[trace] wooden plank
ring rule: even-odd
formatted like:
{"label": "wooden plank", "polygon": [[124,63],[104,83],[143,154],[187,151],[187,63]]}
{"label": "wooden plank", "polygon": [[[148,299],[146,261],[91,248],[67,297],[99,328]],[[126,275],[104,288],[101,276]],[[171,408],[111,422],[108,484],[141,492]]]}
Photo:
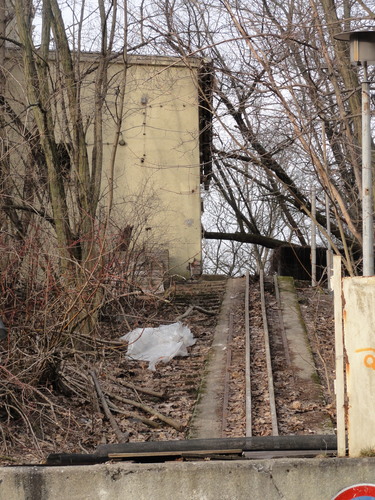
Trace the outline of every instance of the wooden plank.
{"label": "wooden plank", "polygon": [[245,303],[245,385],[246,383],[245,392],[245,404],[246,424],[246,428],[245,430],[247,438],[252,436],[252,411],[251,388],[250,361],[250,336],[249,313],[249,273],[247,270],[246,275],[246,280]]}
{"label": "wooden plank", "polygon": [[342,285],[341,256],[333,256],[333,277],[334,303],[335,333],[335,350],[336,372],[335,386],[336,400],[337,426],[337,450],[338,456],[346,456],[346,439],[345,416],[345,402],[344,359],[343,322],[342,310],[343,306],[342,299]]}
{"label": "wooden plank", "polygon": [[264,459],[286,457],[315,457],[317,456],[336,455],[336,450],[328,450],[324,451],[310,450],[269,450],[267,451],[256,451],[244,452],[243,455],[245,458],[254,459]]}
{"label": "wooden plank", "polygon": [[242,449],[227,449],[225,450],[214,450],[178,451],[169,451],[149,452],[115,453],[109,453],[108,458],[125,458],[148,457],[178,456],[184,457],[193,456],[225,455],[234,454],[242,454]]}

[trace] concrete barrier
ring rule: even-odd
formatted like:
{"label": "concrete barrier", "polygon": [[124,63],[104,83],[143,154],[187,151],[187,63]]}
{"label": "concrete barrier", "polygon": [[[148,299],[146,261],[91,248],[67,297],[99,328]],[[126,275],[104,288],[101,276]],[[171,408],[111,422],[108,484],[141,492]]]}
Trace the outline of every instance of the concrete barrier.
{"label": "concrete barrier", "polygon": [[125,462],[85,466],[59,467],[32,466],[6,467],[0,468],[0,500],[6,500],[173,500],[320,500],[330,500],[342,489],[358,483],[375,483],[375,458],[349,459],[342,458],[280,459],[264,460],[209,461],[197,462],[171,462],[159,464],[136,464]]}
{"label": "concrete barrier", "polygon": [[348,411],[348,435],[349,453],[351,457],[358,457],[366,450],[375,451],[375,414],[374,410],[375,400],[375,340],[374,335],[375,313],[375,277],[365,277],[343,278],[343,297],[345,306],[343,311],[345,348],[347,355],[346,377],[347,381]]}

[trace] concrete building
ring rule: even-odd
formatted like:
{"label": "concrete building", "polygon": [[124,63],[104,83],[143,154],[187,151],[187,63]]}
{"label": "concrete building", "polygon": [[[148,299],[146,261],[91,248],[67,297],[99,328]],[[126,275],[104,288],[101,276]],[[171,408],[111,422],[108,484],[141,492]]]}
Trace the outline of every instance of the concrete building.
{"label": "concrete building", "polygon": [[[134,226],[133,231],[142,226],[142,238],[148,241],[151,247],[169,251],[169,272],[186,276],[193,262],[201,261],[201,186],[204,181],[204,174],[210,169],[210,136],[209,113],[205,112],[207,105],[201,92],[207,91],[202,75],[202,61],[195,59],[184,60],[173,58],[144,56],[132,58],[127,72],[124,116],[114,170],[114,212],[119,221]],[[105,163],[109,164],[109,157],[114,137],[112,114],[116,105],[116,85],[111,96],[105,124]],[[114,76],[122,75],[120,63],[114,63],[111,70]],[[106,172],[103,179],[103,194],[108,186],[110,173]]]}

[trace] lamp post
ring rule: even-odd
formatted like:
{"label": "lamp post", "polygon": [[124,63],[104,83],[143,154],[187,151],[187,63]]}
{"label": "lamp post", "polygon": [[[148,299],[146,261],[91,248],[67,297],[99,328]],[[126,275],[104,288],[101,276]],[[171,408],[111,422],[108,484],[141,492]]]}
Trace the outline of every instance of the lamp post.
{"label": "lamp post", "polygon": [[362,85],[362,186],[363,252],[363,276],[374,276],[374,250],[373,209],[372,169],[371,162],[371,132],[370,93],[367,68],[368,64],[375,64],[375,31],[354,31],[339,34],[334,37],[338,40],[350,42],[350,58],[352,62],[362,65],[364,71],[364,75]]}

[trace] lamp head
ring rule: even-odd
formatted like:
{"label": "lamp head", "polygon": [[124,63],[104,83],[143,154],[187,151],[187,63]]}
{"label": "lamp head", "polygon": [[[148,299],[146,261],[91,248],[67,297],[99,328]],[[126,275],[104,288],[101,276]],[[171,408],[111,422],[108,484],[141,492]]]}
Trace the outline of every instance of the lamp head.
{"label": "lamp head", "polygon": [[336,34],[334,38],[341,41],[346,41],[350,42],[350,56],[351,62],[359,64],[367,63],[368,64],[375,64],[375,30],[371,31],[353,31]]}

